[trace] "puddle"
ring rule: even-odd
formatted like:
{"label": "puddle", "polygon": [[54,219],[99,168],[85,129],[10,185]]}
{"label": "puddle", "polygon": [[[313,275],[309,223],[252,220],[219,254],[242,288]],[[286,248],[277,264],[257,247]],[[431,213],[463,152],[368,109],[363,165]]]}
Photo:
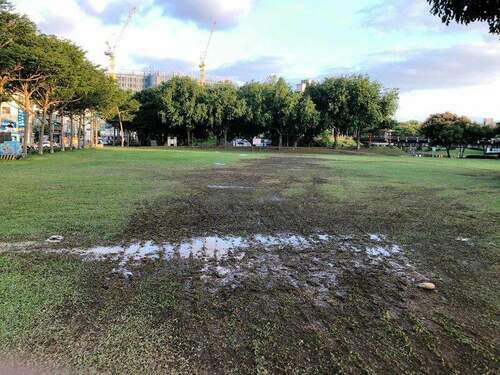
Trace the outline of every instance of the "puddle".
{"label": "puddle", "polygon": [[[332,243],[337,243],[338,247],[354,253],[362,252],[363,250],[347,242],[352,241],[354,236],[340,236],[321,233],[310,236],[305,236],[292,234],[266,235],[260,234],[246,237],[236,236],[221,237],[217,236],[198,237],[178,243],[165,243],[157,244],[152,241],[138,242],[123,246],[97,247],[86,249],[69,250],[85,257],[96,259],[117,259],[125,263],[130,261],[137,262],[144,260],[158,260],[187,259],[191,258],[204,260],[209,259],[225,260],[230,257],[241,259],[245,256],[245,250],[251,248],[269,251],[275,248],[281,248],[293,250],[304,250],[311,249],[318,245]],[[390,257],[403,251],[398,245],[393,244],[385,246],[380,245],[372,246],[366,246],[365,253],[371,257]],[[376,242],[380,241],[372,239]]]}
{"label": "puddle", "polygon": [[385,236],[378,234],[371,234],[369,235],[370,239],[370,240],[380,242],[384,241],[386,238]]}
{"label": "puddle", "polygon": [[299,235],[259,235],[251,236],[246,238],[234,236],[222,237],[212,236],[195,238],[177,243],[170,243],[156,244],[152,241],[142,242],[138,242],[125,246],[96,247],[88,249],[79,249],[75,251],[82,256],[97,259],[125,259],[129,261],[139,261],[145,259],[159,259],[163,258],[169,260],[176,258],[186,259],[191,258],[202,259],[211,258],[224,259],[231,255],[237,258],[243,258],[245,254],[232,254],[252,247],[268,249],[274,247],[291,247],[295,249],[305,249],[322,242],[328,242],[334,239],[334,235],[320,234],[315,236],[307,237]]}
{"label": "puddle", "polygon": [[60,235],[54,235],[50,237],[45,241],[48,243],[61,243],[64,239],[64,237]]}
{"label": "puddle", "polygon": [[[337,274],[344,269],[368,268],[376,264],[388,267],[395,272],[407,273],[406,259],[402,247],[390,242],[382,235],[361,236],[320,233],[307,236],[296,234],[285,233],[272,235],[262,234],[246,236],[215,236],[197,237],[178,242],[155,243],[154,241],[144,241],[128,244],[109,246],[98,246],[86,249],[64,249],[44,248],[48,252],[75,254],[87,260],[109,260],[117,262],[112,272],[120,275],[127,280],[134,276],[132,267],[142,262],[153,261],[197,260],[201,266],[201,276],[204,281],[216,288],[229,285],[233,288],[238,287],[245,278],[251,278],[256,275],[260,278],[278,278],[293,286],[309,289],[322,298],[330,295],[337,282]],[[345,265],[346,259],[351,259],[349,267]],[[39,247],[32,251],[39,251]]]}
{"label": "puddle", "polygon": [[225,190],[231,189],[240,190],[251,190],[255,189],[254,187],[250,187],[235,185],[210,185],[206,186],[210,189]]}

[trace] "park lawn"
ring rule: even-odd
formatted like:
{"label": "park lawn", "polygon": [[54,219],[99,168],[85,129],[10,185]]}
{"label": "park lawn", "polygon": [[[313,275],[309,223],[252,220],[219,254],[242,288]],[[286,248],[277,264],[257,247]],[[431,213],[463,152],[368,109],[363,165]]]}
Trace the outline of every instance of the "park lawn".
{"label": "park lawn", "polygon": [[[424,292],[388,271],[387,265],[374,264],[360,269],[358,255],[323,247],[302,253],[289,249],[268,254],[271,273],[261,280],[257,271],[246,283],[215,287],[220,276],[212,276],[214,284],[204,284],[199,277],[203,264],[196,260],[170,262],[147,262],[133,267],[135,277],[129,282],[113,274],[114,261],[82,261],[72,255],[12,252],[0,254],[0,353],[17,359],[27,358],[69,367],[70,371],[135,374],[150,373],[493,373],[498,364],[498,311],[500,306],[498,282],[500,231],[500,164],[494,160],[453,160],[362,154],[299,155],[275,154],[243,156],[239,152],[140,150],[79,151],[1,165],[11,178],[36,182],[40,170],[45,170],[45,184],[28,188],[18,205],[29,200],[34,210],[2,228],[2,240],[43,239],[55,229],[69,238],[83,239],[74,228],[80,227],[86,244],[138,239],[170,240],[172,235],[234,234],[287,232],[306,234],[320,227],[326,232],[361,236],[380,232],[405,248],[408,261],[437,284],[437,292]],[[327,305],[318,306],[306,287],[297,287],[272,277],[274,273],[298,271],[298,285],[317,285],[317,275],[329,272],[330,266],[339,270],[338,285]],[[46,186],[58,186],[65,203],[52,203],[39,210],[37,196],[52,197]],[[254,186],[255,190],[208,190],[207,184],[221,185]],[[242,260],[242,269],[258,261],[259,257]],[[75,209],[71,196],[90,206]],[[19,180],[8,196],[23,186]],[[127,206],[114,202],[119,195]],[[58,213],[64,205],[71,213]],[[52,221],[53,210],[60,217]]]}
{"label": "park lawn", "polygon": [[134,209],[141,201],[171,194],[178,194],[182,187],[177,185],[174,175],[196,169],[212,167],[215,163],[232,164],[250,158],[238,153],[164,150],[160,148],[154,149],[114,149],[76,151],[40,156],[32,156],[26,161],[0,162],[0,175],[2,179],[2,188],[0,192],[0,211],[4,219],[0,229],[0,242],[16,241],[42,240],[52,235],[61,234],[79,245],[99,243],[105,243],[112,240],[119,240],[122,229]]}

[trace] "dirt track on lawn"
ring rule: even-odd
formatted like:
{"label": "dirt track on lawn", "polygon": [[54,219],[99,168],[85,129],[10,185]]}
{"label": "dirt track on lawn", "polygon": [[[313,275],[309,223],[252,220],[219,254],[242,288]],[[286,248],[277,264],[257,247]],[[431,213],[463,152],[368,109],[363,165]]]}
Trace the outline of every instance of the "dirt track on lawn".
{"label": "dirt track on lawn", "polygon": [[[217,234],[221,235],[240,234],[292,233],[309,234],[315,232],[343,232],[355,230],[359,231],[357,223],[345,219],[350,216],[340,217],[330,210],[319,190],[318,186],[326,182],[331,171],[321,164],[321,159],[294,157],[276,157],[250,162],[242,166],[227,168],[219,166],[207,171],[201,171],[177,177],[186,191],[179,198],[159,200],[147,203],[138,210],[124,233],[125,238],[165,240],[179,239],[208,234]],[[305,196],[291,197],[283,194],[296,183],[307,190]]]}

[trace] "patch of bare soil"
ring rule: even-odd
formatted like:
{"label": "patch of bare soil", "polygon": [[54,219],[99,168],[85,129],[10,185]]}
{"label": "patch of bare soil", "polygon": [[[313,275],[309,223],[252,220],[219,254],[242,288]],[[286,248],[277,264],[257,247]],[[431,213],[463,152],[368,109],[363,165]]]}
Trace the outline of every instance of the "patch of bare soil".
{"label": "patch of bare soil", "polygon": [[[124,232],[125,238],[161,241],[188,238],[201,235],[214,234],[226,235],[231,234],[246,234],[291,233],[308,234],[319,231],[326,232],[345,232],[356,228],[356,224],[334,216],[316,187],[326,181],[320,174],[327,174],[327,169],[311,158],[276,157],[246,164],[244,167],[226,168],[215,168],[211,170],[188,174],[180,177],[181,182],[187,189],[180,198],[171,198],[145,203],[137,212]],[[292,198],[283,195],[294,183],[307,188],[307,196]],[[290,172],[291,168],[302,170]]]}

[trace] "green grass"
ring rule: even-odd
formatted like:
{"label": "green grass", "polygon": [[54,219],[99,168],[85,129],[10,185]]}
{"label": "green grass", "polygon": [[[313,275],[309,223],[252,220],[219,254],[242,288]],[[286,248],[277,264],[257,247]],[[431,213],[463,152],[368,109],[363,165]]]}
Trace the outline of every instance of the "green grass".
{"label": "green grass", "polygon": [[[497,342],[499,298],[497,279],[498,275],[500,232],[500,162],[493,160],[410,158],[412,157],[362,154],[306,155],[316,163],[299,170],[280,169],[279,158],[271,160],[275,167],[254,194],[266,197],[275,185],[284,190],[280,192],[294,203],[306,202],[319,191],[331,219],[389,235],[408,250],[409,261],[438,284],[437,293],[423,292],[411,285],[401,285],[396,277],[373,268],[368,275],[353,269],[346,280],[339,280],[340,286],[349,288],[347,295],[335,298],[328,310],[310,305],[308,296],[293,288],[270,288],[266,279],[256,279],[250,287],[212,292],[201,282],[198,262],[148,262],[133,266],[134,278],[128,283],[110,271],[117,265],[112,262],[90,262],[66,255],[0,253],[0,354],[27,353],[84,371],[110,373],[375,373],[490,373],[498,362]],[[0,172],[5,182],[0,193],[0,212],[6,218],[0,227],[0,241],[39,240],[56,233],[84,244],[118,241],[140,202],[162,202],[162,198],[183,199],[190,188],[186,183],[203,177],[216,162],[244,169],[247,157],[236,152],[165,150],[157,148],[68,152],[32,158],[25,161],[0,163]],[[458,235],[473,238],[474,246],[455,241]],[[260,175],[259,163],[251,166],[257,173],[242,182]],[[276,154],[254,154],[250,157],[274,157]],[[265,180],[278,180],[265,186]],[[345,255],[339,254],[339,266]]]}
{"label": "green grass", "polygon": [[28,160],[12,162],[0,162],[0,174],[3,183],[0,192],[0,212],[4,219],[0,228],[0,241],[40,240],[54,234],[61,234],[91,243],[98,241],[104,242],[118,239],[122,227],[137,204],[143,200],[176,193],[176,179],[175,175],[195,169],[212,167],[216,163],[235,163],[249,158],[236,153],[228,152],[216,152],[180,151],[160,149],[128,149],[124,150],[116,149],[76,151],[43,156],[32,156]]}

